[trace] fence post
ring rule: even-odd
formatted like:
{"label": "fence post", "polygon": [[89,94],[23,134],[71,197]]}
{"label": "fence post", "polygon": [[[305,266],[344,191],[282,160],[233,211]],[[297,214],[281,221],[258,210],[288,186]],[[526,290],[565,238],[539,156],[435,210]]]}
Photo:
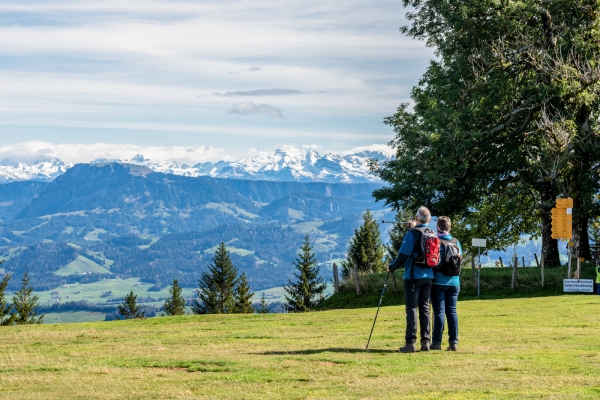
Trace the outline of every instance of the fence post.
{"label": "fence post", "polygon": [[525,267],[525,263],[524,256],[522,256],[522,266]]}
{"label": "fence post", "polygon": [[542,253],[541,258],[541,283],[542,289],[544,286],[544,279],[545,281],[544,272],[544,258]]}
{"label": "fence post", "polygon": [[355,279],[356,291],[357,296],[360,295],[359,279],[358,274],[358,267],[356,263],[354,266],[354,275]]}
{"label": "fence post", "polygon": [[517,274],[518,262],[518,258],[516,255],[514,258],[513,267],[512,280],[511,285],[511,289],[516,289],[517,285]]}
{"label": "fence post", "polygon": [[502,258],[500,257],[499,256],[499,261],[502,268],[504,267],[503,264]]}
{"label": "fence post", "polygon": [[339,287],[339,282],[338,267],[336,263],[333,263],[333,273],[334,285],[334,289],[335,293],[338,293]]}
{"label": "fence post", "polygon": [[471,260],[472,268],[473,280],[474,284],[474,288],[477,289],[478,289],[477,284],[477,275],[475,265],[475,263],[474,256]]}
{"label": "fence post", "polygon": [[534,253],[536,264],[538,268],[540,267],[540,263],[538,259],[537,253]]}

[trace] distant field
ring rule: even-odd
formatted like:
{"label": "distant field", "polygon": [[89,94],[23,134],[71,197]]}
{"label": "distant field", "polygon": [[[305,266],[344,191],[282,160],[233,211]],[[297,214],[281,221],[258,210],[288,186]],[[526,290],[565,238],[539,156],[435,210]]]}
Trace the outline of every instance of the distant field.
{"label": "distant field", "polygon": [[54,273],[57,275],[61,275],[63,276],[75,274],[83,272],[90,272],[103,273],[107,274],[110,273],[110,270],[83,256],[78,255],[76,259]]}
{"label": "distant field", "polygon": [[600,303],[600,296],[577,295],[522,299],[471,301],[459,303],[460,327],[459,353],[443,351],[400,355],[395,350],[402,343],[404,311],[402,307],[385,307],[381,309],[369,353],[364,348],[375,312],[375,308],[292,314],[237,315],[161,317],[143,320],[55,325],[0,327],[0,397],[15,399],[123,399],[326,399],[379,399],[398,398],[499,399],[512,398],[595,399],[600,396],[600,320],[597,316]]}

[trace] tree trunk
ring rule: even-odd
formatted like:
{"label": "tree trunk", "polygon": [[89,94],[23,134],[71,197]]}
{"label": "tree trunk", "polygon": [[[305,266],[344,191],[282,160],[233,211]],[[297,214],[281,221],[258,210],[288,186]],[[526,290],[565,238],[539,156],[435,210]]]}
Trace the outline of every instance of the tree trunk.
{"label": "tree trunk", "polygon": [[582,257],[586,260],[591,260],[591,255],[589,242],[588,225],[593,205],[593,198],[595,194],[594,187],[594,182],[591,178],[590,164],[589,141],[591,136],[589,130],[589,119],[591,112],[588,106],[583,106],[576,115],[576,121],[579,127],[579,143],[575,146],[576,158],[576,162],[574,165],[572,187],[572,195],[574,204],[573,211],[573,237],[576,247],[576,255]]}
{"label": "tree trunk", "polygon": [[557,239],[552,239],[552,220],[551,209],[555,207],[556,195],[555,191],[552,189],[551,184],[545,184],[546,187],[541,189],[542,202],[541,206],[542,228],[542,257],[544,258],[545,266],[550,267],[560,266],[560,262]]}

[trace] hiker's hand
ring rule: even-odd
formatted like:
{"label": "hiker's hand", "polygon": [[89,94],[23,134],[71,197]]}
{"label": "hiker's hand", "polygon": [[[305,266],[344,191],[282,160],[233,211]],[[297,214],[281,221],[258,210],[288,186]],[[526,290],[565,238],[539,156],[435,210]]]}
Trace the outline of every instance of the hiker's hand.
{"label": "hiker's hand", "polygon": [[415,221],[410,220],[412,221],[407,221],[404,223],[407,229],[411,229],[415,227],[416,225]]}

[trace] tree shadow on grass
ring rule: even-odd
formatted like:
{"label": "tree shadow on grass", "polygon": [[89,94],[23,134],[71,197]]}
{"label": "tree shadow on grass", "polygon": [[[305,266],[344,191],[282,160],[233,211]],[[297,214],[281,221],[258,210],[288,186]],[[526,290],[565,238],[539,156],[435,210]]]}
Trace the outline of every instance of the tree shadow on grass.
{"label": "tree shadow on grass", "polygon": [[325,348],[323,349],[313,349],[301,350],[279,351],[270,351],[258,353],[254,353],[252,354],[269,355],[305,355],[325,353],[331,352],[332,353],[380,353],[384,354],[397,352],[397,350],[389,349],[369,349],[367,350],[363,348]]}

